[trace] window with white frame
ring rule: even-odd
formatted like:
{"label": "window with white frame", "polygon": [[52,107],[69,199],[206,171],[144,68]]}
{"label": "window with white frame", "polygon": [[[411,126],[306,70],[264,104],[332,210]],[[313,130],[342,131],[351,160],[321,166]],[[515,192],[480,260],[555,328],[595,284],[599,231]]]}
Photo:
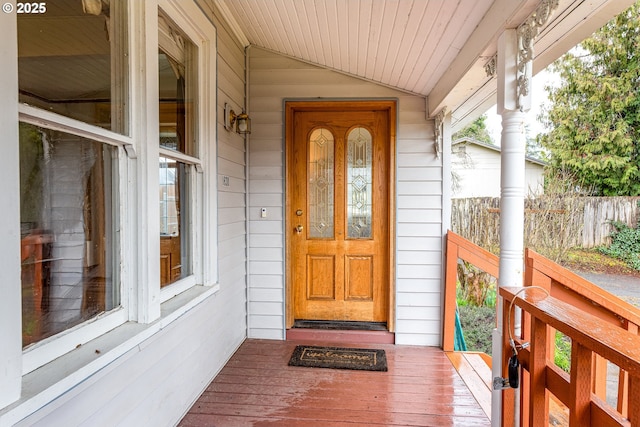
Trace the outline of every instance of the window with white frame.
{"label": "window with white frame", "polygon": [[158,33],[159,129],[159,163],[160,245],[160,287],[164,288],[189,277],[194,273],[193,264],[194,251],[200,251],[194,247],[194,209],[200,186],[200,180],[196,171],[202,164],[199,158],[197,111],[198,101],[198,50],[190,38],[161,10],[158,17]]}
{"label": "window with white frame", "polygon": [[22,316],[23,347],[68,329],[120,306],[118,222],[120,146],[127,142],[127,58],[126,9],[122,1],[67,0],[47,3],[46,14],[18,14],[18,73],[20,125],[19,130]]}
{"label": "window with white frame", "polygon": [[[10,312],[0,330],[10,337],[0,343],[17,351],[22,337],[22,366],[13,364],[14,357],[0,350],[0,369],[10,366],[26,374],[128,321],[151,323],[163,315],[161,304],[189,288],[194,298],[212,289],[191,289],[196,285],[215,285],[217,280],[215,107],[215,28],[193,1],[171,0],[62,0],[48,3],[42,13],[16,15],[17,32],[0,41],[0,47],[17,46],[17,80],[8,70],[3,75],[11,76],[5,86],[18,93],[18,116],[17,139],[11,136],[0,147],[0,154],[19,161],[19,169],[8,172],[9,200],[19,199],[19,225],[17,209],[9,215],[13,237],[20,226],[20,258],[7,259],[12,301],[22,300],[20,312]],[[16,255],[15,239],[0,239],[0,253]],[[0,111],[16,111],[15,97],[0,97]],[[166,252],[174,259],[162,261]]]}

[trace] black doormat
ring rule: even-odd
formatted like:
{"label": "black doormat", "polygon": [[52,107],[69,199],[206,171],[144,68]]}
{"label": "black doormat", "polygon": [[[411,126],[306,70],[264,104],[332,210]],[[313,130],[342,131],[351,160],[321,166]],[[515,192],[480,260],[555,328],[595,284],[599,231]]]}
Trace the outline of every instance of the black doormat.
{"label": "black doormat", "polygon": [[345,369],[375,371],[387,371],[387,364],[385,350],[375,349],[343,348],[337,347],[324,347],[299,345],[294,350],[289,363],[290,366],[314,367],[322,368]]}
{"label": "black doormat", "polygon": [[294,321],[293,328],[300,329],[311,329],[334,330],[349,330],[372,331],[388,331],[387,324],[386,322],[373,322],[351,321],[333,321],[311,320],[299,320]]}

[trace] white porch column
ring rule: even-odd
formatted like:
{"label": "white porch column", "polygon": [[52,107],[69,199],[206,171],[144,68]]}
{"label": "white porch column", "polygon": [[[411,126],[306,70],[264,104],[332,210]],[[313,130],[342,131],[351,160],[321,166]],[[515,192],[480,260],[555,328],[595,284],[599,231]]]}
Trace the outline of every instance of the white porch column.
{"label": "white porch column", "polygon": [[525,158],[524,113],[519,111],[502,111],[501,159],[501,187],[500,218],[500,251],[499,286],[523,286],[524,238],[524,209],[525,187]]}
{"label": "white porch column", "polygon": [[[538,35],[540,27],[545,25],[553,11],[558,5],[558,0],[542,0],[536,9],[518,29],[506,29],[498,40],[497,59],[497,111],[502,117],[501,152],[501,190],[499,287],[512,286],[523,287],[524,259],[524,221],[526,140],[525,135],[525,112],[529,110],[531,105],[531,86],[534,38]],[[503,310],[502,301],[498,297],[498,327],[493,334],[493,360],[499,362],[493,364],[493,377],[502,377]],[[492,426],[501,426],[502,407],[502,391],[494,391],[492,395]],[[519,393],[515,392],[514,425],[519,425]],[[520,330],[519,317],[517,315],[513,327],[514,333]]]}
{"label": "white porch column", "polygon": [[[530,89],[530,79],[519,73],[519,44],[517,30],[505,30],[498,42],[498,59],[497,63],[498,93],[497,111],[502,117],[501,152],[501,192],[500,215],[500,269],[499,286],[523,286],[524,237],[525,158],[526,146],[524,130],[525,111],[529,109]],[[523,65],[530,68],[530,60]]]}
{"label": "white porch column", "polygon": [[[521,93],[523,87],[519,85],[518,60],[518,37],[516,29],[508,29],[498,39],[497,68],[498,89],[497,111],[502,117],[501,152],[501,191],[500,214],[500,248],[499,287],[512,286],[523,286],[524,250],[524,208],[525,186],[525,146],[524,123],[525,117]],[[498,327],[493,336],[493,360],[497,362],[493,364],[493,378],[502,377],[502,362],[503,358],[502,347],[502,313],[504,309],[501,299],[498,297]],[[494,390],[492,397],[492,426],[501,426],[502,390]],[[530,92],[527,87],[524,93],[527,96]]]}

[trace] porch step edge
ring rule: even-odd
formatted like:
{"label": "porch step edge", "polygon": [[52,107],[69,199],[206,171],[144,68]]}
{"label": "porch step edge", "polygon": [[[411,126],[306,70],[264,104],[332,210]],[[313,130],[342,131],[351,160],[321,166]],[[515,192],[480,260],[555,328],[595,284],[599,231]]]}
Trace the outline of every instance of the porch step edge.
{"label": "porch step edge", "polygon": [[465,384],[489,419],[491,419],[491,371],[488,367],[485,360],[477,353],[455,352],[446,352],[447,356]]}

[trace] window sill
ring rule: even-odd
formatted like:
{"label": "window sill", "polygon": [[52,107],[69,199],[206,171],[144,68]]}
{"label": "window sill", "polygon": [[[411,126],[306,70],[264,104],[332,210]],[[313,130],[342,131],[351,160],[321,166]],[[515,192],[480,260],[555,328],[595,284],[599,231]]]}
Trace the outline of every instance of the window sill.
{"label": "window sill", "polygon": [[0,410],[0,425],[13,425],[51,402],[87,379],[135,348],[192,309],[217,293],[220,287],[217,283],[213,286],[195,286],[162,304],[160,319],[150,324],[143,324],[128,322],[104,334],[66,354],[23,376],[21,398],[12,404]]}

